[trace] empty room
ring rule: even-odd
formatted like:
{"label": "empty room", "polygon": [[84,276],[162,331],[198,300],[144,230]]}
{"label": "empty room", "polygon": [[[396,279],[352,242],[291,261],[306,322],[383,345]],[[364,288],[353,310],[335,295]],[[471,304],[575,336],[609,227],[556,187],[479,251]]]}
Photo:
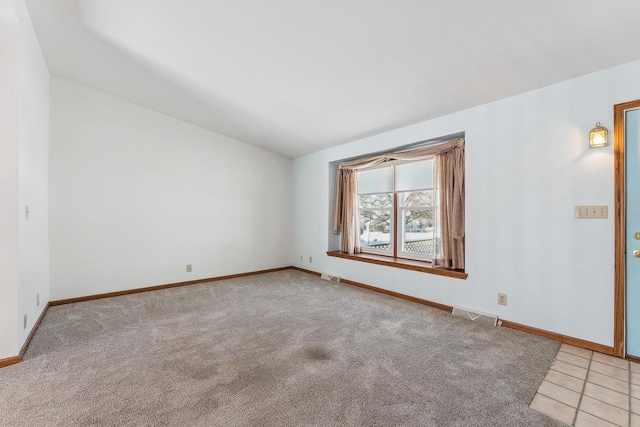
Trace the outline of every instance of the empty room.
{"label": "empty room", "polygon": [[638,0],[446,1],[300,1],[0,0],[0,426],[613,426],[640,427],[640,18]]}

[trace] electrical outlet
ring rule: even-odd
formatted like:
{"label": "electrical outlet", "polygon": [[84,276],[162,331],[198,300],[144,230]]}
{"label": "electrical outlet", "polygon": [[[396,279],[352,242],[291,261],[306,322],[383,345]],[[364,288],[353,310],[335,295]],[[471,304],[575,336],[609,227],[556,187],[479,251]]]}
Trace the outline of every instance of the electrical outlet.
{"label": "electrical outlet", "polygon": [[39,292],[38,294],[37,292],[36,297],[36,301],[38,307],[40,304]]}
{"label": "electrical outlet", "polygon": [[300,261],[303,261],[303,257],[304,259],[303,255],[300,255]]}
{"label": "electrical outlet", "polygon": [[192,264],[187,264],[186,267],[186,272],[192,272]]}
{"label": "electrical outlet", "polygon": [[30,212],[29,207],[27,206],[25,206],[25,220],[29,220]]}
{"label": "electrical outlet", "polygon": [[308,259],[309,259],[309,263],[312,263],[312,256],[309,256]]}
{"label": "electrical outlet", "polygon": [[24,315],[23,325],[23,329],[26,329],[27,327],[27,314]]}
{"label": "electrical outlet", "polygon": [[507,304],[507,294],[505,293],[498,293],[498,304],[501,305],[506,306]]}

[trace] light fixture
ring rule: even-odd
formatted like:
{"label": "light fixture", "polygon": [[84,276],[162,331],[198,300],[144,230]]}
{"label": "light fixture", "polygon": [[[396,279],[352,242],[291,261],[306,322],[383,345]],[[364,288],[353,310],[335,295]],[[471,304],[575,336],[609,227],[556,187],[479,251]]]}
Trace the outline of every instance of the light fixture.
{"label": "light fixture", "polygon": [[607,145],[607,137],[608,131],[606,127],[602,126],[600,122],[597,122],[594,128],[590,131],[589,136],[589,144],[591,148],[603,147]]}

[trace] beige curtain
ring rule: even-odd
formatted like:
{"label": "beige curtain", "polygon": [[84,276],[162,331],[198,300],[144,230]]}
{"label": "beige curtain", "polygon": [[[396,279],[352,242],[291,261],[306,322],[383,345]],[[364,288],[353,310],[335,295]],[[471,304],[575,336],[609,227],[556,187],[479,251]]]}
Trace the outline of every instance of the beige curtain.
{"label": "beige curtain", "polygon": [[[437,196],[443,201],[451,200],[451,203],[441,203],[439,211],[441,218],[448,218],[449,213],[455,210],[455,221],[441,220],[442,224],[447,226],[447,232],[442,231],[440,240],[442,248],[438,250],[438,260],[437,265],[453,268],[464,268],[464,141],[460,138],[414,150],[386,154],[339,164],[336,177],[336,181],[333,226],[333,231],[336,235],[341,232],[341,251],[352,254],[360,251],[359,235],[357,214],[358,210],[357,199],[357,170],[361,170],[387,162],[397,160],[422,160],[435,156],[438,169],[441,163],[446,168],[439,176],[443,176],[443,185],[437,185]],[[454,174],[455,177],[445,179],[444,175]],[[446,160],[438,160],[444,155]],[[454,156],[449,159],[450,154]]]}
{"label": "beige curtain", "polygon": [[435,157],[436,173],[435,187],[436,199],[436,232],[434,237],[436,242],[436,255],[434,261],[435,266],[453,269],[465,269],[464,241],[465,237],[465,208],[464,204],[465,196],[464,173],[464,146],[459,146],[454,149]]}
{"label": "beige curtain", "polygon": [[351,254],[360,252],[360,242],[358,230],[357,178],[357,170],[339,169],[336,176],[336,186],[334,212],[334,219],[333,232],[337,234],[342,226],[342,232],[340,248],[342,252],[346,252]]}

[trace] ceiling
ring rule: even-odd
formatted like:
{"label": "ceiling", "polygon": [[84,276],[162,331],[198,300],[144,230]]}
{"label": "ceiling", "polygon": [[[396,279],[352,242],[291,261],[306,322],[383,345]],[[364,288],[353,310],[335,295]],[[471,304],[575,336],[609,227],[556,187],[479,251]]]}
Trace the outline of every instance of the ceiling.
{"label": "ceiling", "polygon": [[26,0],[51,73],[203,127],[292,158],[346,142],[503,98],[606,68],[640,59],[640,0],[540,0],[534,1],[488,0],[481,2],[469,0],[315,0]]}
{"label": "ceiling", "polygon": [[2,16],[7,17],[11,19],[15,19],[16,16],[15,11],[11,2],[11,0],[0,0],[0,16]]}

